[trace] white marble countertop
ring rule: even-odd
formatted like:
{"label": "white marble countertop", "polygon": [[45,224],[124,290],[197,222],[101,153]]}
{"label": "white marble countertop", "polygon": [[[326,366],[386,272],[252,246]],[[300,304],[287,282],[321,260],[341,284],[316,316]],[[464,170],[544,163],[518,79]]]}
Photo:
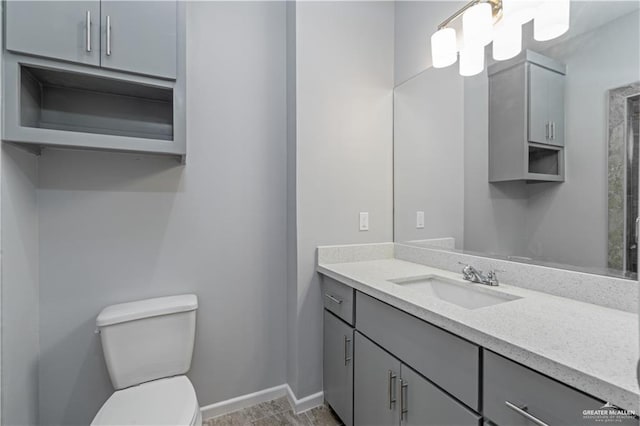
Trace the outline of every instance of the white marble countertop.
{"label": "white marble countertop", "polygon": [[433,274],[461,280],[461,274],[392,258],[388,259],[337,263],[321,263],[316,267],[319,272],[466,339],[594,396],[626,409],[638,411],[640,400],[640,391],[636,378],[636,364],[639,357],[638,328],[638,315],[500,283],[499,287],[482,287],[488,290],[522,297],[520,299],[472,310],[463,308],[424,294],[417,290],[392,283],[387,280]]}

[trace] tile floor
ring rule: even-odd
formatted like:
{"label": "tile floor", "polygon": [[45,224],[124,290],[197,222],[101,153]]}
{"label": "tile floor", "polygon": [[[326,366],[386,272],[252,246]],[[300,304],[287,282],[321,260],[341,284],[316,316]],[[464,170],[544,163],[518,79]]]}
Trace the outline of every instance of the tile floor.
{"label": "tile floor", "polygon": [[259,404],[221,416],[205,420],[202,426],[341,426],[342,423],[329,407],[325,405],[317,407],[300,414],[296,415],[293,411],[286,397],[281,398]]}

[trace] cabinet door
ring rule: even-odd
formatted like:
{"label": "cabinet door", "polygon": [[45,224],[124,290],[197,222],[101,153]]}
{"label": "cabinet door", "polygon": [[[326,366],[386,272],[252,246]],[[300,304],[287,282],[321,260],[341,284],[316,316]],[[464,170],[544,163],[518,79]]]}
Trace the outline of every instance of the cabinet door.
{"label": "cabinet door", "polygon": [[564,108],[564,101],[565,79],[564,75],[552,71],[548,71],[547,83],[548,103],[548,115],[551,127],[550,141],[548,142],[554,145],[564,146],[565,117]]}
{"label": "cabinet door", "polygon": [[399,396],[400,362],[389,354],[356,331],[355,336],[354,371],[354,425],[359,426],[390,426],[399,424]]}
{"label": "cabinet door", "polygon": [[5,3],[6,13],[6,48],[10,51],[53,58],[67,61],[98,66],[100,62],[100,31],[100,0],[80,1],[34,1],[10,0]]}
{"label": "cabinet door", "polygon": [[102,25],[102,39],[101,66],[105,68],[172,79],[176,78],[177,44],[177,1],[127,1],[103,0],[101,13]]}
{"label": "cabinet door", "polygon": [[401,371],[400,408],[402,412],[402,426],[479,426],[481,417],[447,395],[407,366],[402,364]]}
{"label": "cabinet door", "polygon": [[323,372],[325,401],[330,405],[346,426],[352,426],[353,420],[353,329],[328,311],[324,310],[324,361]]}
{"label": "cabinet door", "polygon": [[548,75],[550,71],[534,64],[529,64],[528,71],[528,134],[530,142],[545,143],[549,143],[550,130],[549,127],[550,122],[548,114]]}

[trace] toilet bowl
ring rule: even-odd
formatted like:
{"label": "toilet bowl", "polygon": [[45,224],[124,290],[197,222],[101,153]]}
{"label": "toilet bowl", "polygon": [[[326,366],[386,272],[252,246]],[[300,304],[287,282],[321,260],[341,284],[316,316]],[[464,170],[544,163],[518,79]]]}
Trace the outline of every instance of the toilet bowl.
{"label": "toilet bowl", "polygon": [[117,425],[202,425],[202,419],[195,392],[191,383],[185,375],[176,377],[157,380],[117,391],[107,400],[95,417],[92,424],[96,426]]}
{"label": "toilet bowl", "polygon": [[195,312],[197,308],[197,299],[195,295],[176,296],[150,299],[107,307],[99,315],[96,322],[100,335],[108,371],[113,385],[116,390],[101,407],[91,424],[96,426],[117,425],[202,425],[202,419],[199,405],[193,385],[184,374],[190,369],[195,333]]}

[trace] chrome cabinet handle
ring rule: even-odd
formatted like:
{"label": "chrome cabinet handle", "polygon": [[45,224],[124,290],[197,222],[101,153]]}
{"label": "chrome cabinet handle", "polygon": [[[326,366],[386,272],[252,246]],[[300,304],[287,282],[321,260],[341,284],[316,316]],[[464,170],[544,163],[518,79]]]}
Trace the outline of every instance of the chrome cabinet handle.
{"label": "chrome cabinet handle", "polygon": [[522,416],[539,426],[549,426],[548,424],[528,412],[528,408],[526,405],[520,407],[508,401],[505,401],[505,405]]}
{"label": "chrome cabinet handle", "polygon": [[328,293],[325,293],[325,297],[327,298],[333,302],[338,304],[342,304],[343,302],[342,300],[338,299],[337,298],[333,296]]}
{"label": "chrome cabinet handle", "polygon": [[86,50],[87,52],[91,52],[91,13],[90,11],[86,11]]}
{"label": "chrome cabinet handle", "polygon": [[394,384],[397,376],[391,371],[393,370],[389,370],[388,373],[388,392],[389,410],[393,410],[393,406],[396,402],[396,400],[393,394],[393,389],[395,388]]}
{"label": "chrome cabinet handle", "polygon": [[347,366],[349,362],[352,358],[349,355],[348,347],[350,342],[351,342],[351,338],[345,335],[344,338],[344,365]]}
{"label": "chrome cabinet handle", "polygon": [[551,140],[555,140],[555,122],[551,122]]}
{"label": "chrome cabinet handle", "polygon": [[106,16],[106,54],[107,56],[111,56],[111,23],[110,16]]}
{"label": "chrome cabinet handle", "polygon": [[408,409],[406,405],[406,401],[407,399],[404,394],[408,392],[408,383],[402,379],[400,379],[401,386],[400,393],[400,419],[401,423],[405,418],[405,416],[408,412]]}
{"label": "chrome cabinet handle", "polygon": [[545,125],[545,139],[548,140],[550,139],[550,124],[548,121]]}

